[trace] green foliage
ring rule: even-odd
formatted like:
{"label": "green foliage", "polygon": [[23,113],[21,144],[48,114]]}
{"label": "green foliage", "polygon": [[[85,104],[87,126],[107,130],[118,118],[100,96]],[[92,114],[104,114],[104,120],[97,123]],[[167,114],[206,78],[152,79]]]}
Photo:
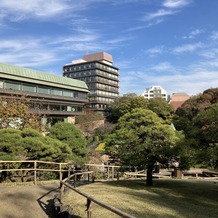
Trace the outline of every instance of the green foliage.
{"label": "green foliage", "polygon": [[140,108],[147,108],[148,102],[145,98],[141,96],[129,95],[125,95],[122,97],[120,97],[116,99],[115,100],[105,112],[106,117],[108,121],[113,123],[117,123],[118,119],[125,114],[132,111],[133,109]]}
{"label": "green foliage", "polygon": [[161,98],[155,98],[148,100],[141,96],[137,96],[133,94],[128,94],[130,95],[125,95],[122,97],[115,99],[115,100],[106,111],[106,117],[109,122],[117,123],[120,117],[121,117],[125,114],[132,111],[134,109],[140,108],[153,110],[152,111],[154,112],[167,123],[169,124],[173,121],[172,120],[174,114],[174,110],[172,106],[171,105],[167,103],[167,101]]}
{"label": "green foliage", "polygon": [[117,128],[113,134],[109,135],[106,142],[106,150],[109,152],[117,152],[121,159],[125,164],[129,164],[135,166],[147,166],[152,160],[152,165],[155,161],[164,162],[172,155],[172,149],[175,145],[178,139],[176,135],[175,131],[153,112],[151,110],[139,108],[140,109],[135,109],[121,117],[118,123]]}
{"label": "green foliage", "polygon": [[58,122],[53,126],[51,127],[49,135],[52,138],[57,139],[61,141],[69,146],[73,154],[73,157],[71,157],[75,160],[78,160],[84,158],[86,155],[87,151],[86,146],[87,146],[87,142],[85,137],[82,133],[80,129],[78,129],[75,125],[68,123]]}
{"label": "green foliage", "polygon": [[188,100],[176,111],[176,115],[174,118],[174,124],[177,130],[183,130],[186,137],[187,150],[192,150],[192,153],[196,155],[191,159],[196,161],[194,162],[206,166],[210,166],[218,168],[218,153],[217,149],[218,139],[218,88],[213,89],[209,89],[205,91],[201,94],[194,96]]}
{"label": "green foliage", "polygon": [[0,159],[3,160],[46,160],[51,161],[62,162],[70,159],[72,154],[70,147],[57,139],[53,139],[47,136],[44,136],[40,133],[35,130],[26,128],[22,130],[14,129],[0,129]]}
{"label": "green foliage", "polygon": [[154,99],[150,99],[148,103],[148,109],[152,110],[154,112],[161,118],[167,122],[165,123],[171,124],[173,117],[174,113],[174,109],[173,108],[165,99],[161,98],[152,98]]}

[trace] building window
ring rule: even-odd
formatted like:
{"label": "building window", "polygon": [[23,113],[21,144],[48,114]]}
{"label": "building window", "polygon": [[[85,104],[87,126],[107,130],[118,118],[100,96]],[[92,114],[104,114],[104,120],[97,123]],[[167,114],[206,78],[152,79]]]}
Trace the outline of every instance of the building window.
{"label": "building window", "polygon": [[37,92],[43,94],[50,94],[50,89],[48,88],[42,87],[38,87]]}
{"label": "building window", "polygon": [[56,89],[52,89],[52,95],[62,96],[62,90]]}
{"label": "building window", "polygon": [[16,83],[9,82],[5,82],[5,89],[19,90],[20,90],[20,84]]}
{"label": "building window", "polygon": [[73,95],[74,94],[70,91],[63,91],[63,96],[66,97],[72,97]]}
{"label": "building window", "polygon": [[4,85],[3,81],[0,81],[0,88],[4,88]]}
{"label": "building window", "polygon": [[22,85],[22,90],[28,92],[36,92],[36,87],[35,86],[27,85]]}
{"label": "building window", "polygon": [[50,110],[55,111],[60,111],[60,105],[50,105]]}

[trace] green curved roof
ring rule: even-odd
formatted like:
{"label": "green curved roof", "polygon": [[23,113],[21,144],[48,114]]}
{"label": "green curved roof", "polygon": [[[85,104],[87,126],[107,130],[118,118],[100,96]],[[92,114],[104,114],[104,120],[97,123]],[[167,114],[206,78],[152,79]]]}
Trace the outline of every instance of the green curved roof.
{"label": "green curved roof", "polygon": [[0,63],[0,77],[16,80],[38,84],[56,87],[69,89],[73,90],[84,91],[88,92],[88,88],[85,82],[83,81],[78,80],[70,78],[60,76],[31,69],[18,66],[11,65],[3,63]]}

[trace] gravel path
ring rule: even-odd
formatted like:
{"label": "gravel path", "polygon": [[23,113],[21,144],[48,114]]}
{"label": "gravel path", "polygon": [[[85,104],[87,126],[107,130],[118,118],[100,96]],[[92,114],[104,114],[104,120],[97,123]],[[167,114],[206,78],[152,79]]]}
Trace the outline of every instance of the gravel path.
{"label": "gravel path", "polygon": [[54,217],[53,210],[53,198],[58,192],[59,183],[50,183],[50,184],[36,185],[31,185],[9,186],[0,186],[0,218],[45,218],[49,217],[52,218]]}

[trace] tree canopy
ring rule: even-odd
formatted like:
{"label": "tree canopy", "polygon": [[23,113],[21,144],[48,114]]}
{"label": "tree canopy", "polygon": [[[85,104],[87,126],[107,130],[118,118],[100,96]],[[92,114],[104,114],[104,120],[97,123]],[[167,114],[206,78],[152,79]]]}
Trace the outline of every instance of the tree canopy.
{"label": "tree canopy", "polygon": [[0,129],[0,159],[3,160],[41,160],[48,161],[63,162],[71,159],[72,153],[70,147],[66,144],[58,140],[51,138],[47,136],[44,136],[39,132],[33,129],[25,128],[21,130],[17,129],[10,128],[6,129]]}
{"label": "tree canopy", "polygon": [[147,167],[147,180],[148,184],[152,184],[152,173],[153,167],[156,161],[161,162],[166,162],[172,155],[173,148],[176,144],[179,139],[176,134],[176,131],[171,128],[170,125],[166,124],[158,115],[150,110],[146,109],[138,108],[139,109],[134,109],[120,118],[116,130],[111,134],[110,134],[106,142],[106,151],[110,153],[111,152],[117,152],[117,153],[124,164],[135,166]]}
{"label": "tree canopy", "polygon": [[131,94],[129,95],[125,95],[122,97],[117,98],[114,102],[112,102],[110,106],[105,112],[106,117],[108,121],[113,123],[117,123],[118,119],[125,114],[137,108],[147,108],[148,102],[145,98],[141,96],[136,96]]}
{"label": "tree canopy", "polygon": [[172,121],[174,113],[173,107],[164,99],[162,98],[155,98],[148,100],[141,96],[138,96],[134,94],[127,94],[122,97],[115,99],[115,100],[105,112],[106,113],[106,117],[109,122],[117,123],[120,117],[121,117],[125,114],[132,111],[134,109],[138,108],[149,109],[153,111],[167,123],[170,124]]}
{"label": "tree canopy", "polygon": [[50,128],[50,131],[49,136],[52,138],[57,139],[66,144],[69,145],[70,148],[73,154],[73,156],[72,160],[78,161],[85,157],[87,153],[87,148],[86,150],[87,144],[87,142],[85,137],[79,128],[77,128],[74,124],[59,122]]}
{"label": "tree canopy", "polygon": [[202,94],[192,97],[188,100],[177,110],[174,119],[174,123],[177,130],[183,130],[186,136],[186,143],[189,147],[186,149],[192,149],[195,154],[196,163],[207,165],[218,168],[218,106],[218,88],[205,90]]}
{"label": "tree canopy", "polygon": [[148,101],[148,109],[152,110],[154,112],[161,118],[167,122],[165,123],[171,124],[174,114],[174,110],[173,108],[165,99],[161,98],[153,98]]}

